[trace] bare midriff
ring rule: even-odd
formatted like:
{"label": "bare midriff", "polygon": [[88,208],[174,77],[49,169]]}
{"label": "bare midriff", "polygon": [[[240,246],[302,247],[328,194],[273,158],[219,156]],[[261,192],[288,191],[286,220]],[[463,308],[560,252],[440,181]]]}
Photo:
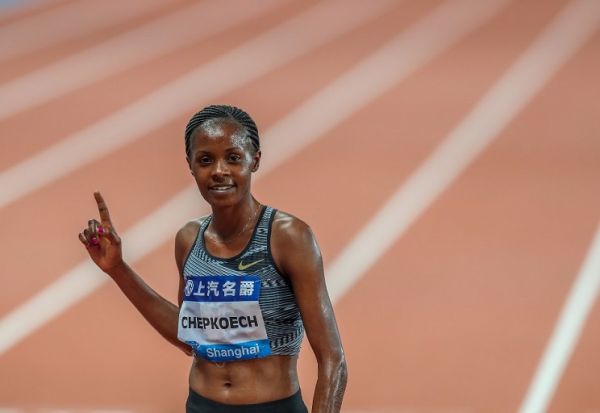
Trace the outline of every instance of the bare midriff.
{"label": "bare midriff", "polygon": [[277,355],[258,359],[219,363],[211,362],[195,356],[191,369],[189,381],[190,389],[207,398],[221,403],[234,405],[262,403],[286,398],[296,393],[299,388],[297,373],[297,356],[281,356]]}

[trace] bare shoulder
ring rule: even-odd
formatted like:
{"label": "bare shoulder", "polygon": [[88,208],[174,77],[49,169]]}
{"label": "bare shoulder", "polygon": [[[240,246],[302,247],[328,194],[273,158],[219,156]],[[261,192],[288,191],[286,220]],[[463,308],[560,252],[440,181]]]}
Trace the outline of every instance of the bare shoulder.
{"label": "bare shoulder", "polygon": [[313,232],[308,224],[299,218],[285,211],[277,210],[273,220],[272,231],[272,236],[278,243],[293,244],[301,243],[305,240],[314,238]]}
{"label": "bare shoulder", "polygon": [[284,211],[277,210],[276,214],[273,220],[271,240],[271,247],[273,258],[276,264],[282,271],[286,275],[291,276],[299,261],[308,261],[319,262],[321,259],[321,254],[313,232],[310,226],[298,217]]}
{"label": "bare shoulder", "polygon": [[198,234],[198,232],[203,221],[207,219],[208,216],[204,216],[197,219],[192,220],[183,225],[178,231],[175,238],[175,256],[178,267],[181,271],[183,267],[184,261],[188,255]]}
{"label": "bare shoulder", "polygon": [[199,229],[202,222],[208,218],[208,216],[205,216],[189,221],[182,226],[178,231],[176,235],[176,242],[185,242],[190,240],[190,237],[192,242],[194,241],[197,235]]}

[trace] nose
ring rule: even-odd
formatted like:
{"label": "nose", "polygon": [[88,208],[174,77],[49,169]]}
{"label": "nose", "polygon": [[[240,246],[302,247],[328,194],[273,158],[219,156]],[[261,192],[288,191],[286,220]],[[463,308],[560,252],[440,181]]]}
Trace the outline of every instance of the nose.
{"label": "nose", "polygon": [[221,159],[222,160],[218,160],[213,164],[214,166],[212,171],[213,179],[218,180],[222,179],[225,176],[229,175],[230,172],[228,167],[225,161]]}

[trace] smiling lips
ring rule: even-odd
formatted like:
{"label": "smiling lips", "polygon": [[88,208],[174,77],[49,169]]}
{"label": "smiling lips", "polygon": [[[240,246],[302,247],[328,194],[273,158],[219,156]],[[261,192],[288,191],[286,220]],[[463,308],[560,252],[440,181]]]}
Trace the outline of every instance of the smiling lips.
{"label": "smiling lips", "polygon": [[233,189],[234,185],[227,185],[222,184],[218,185],[214,185],[209,187],[209,190],[217,192],[225,192],[231,189]]}

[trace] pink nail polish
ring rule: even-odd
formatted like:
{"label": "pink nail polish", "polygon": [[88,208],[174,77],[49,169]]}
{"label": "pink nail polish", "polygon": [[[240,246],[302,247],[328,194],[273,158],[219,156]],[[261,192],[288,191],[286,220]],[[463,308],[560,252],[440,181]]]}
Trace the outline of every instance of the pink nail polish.
{"label": "pink nail polish", "polygon": [[97,228],[97,232],[101,234],[103,234],[105,231],[103,227],[102,226],[98,226]]}
{"label": "pink nail polish", "polygon": [[91,240],[94,245],[98,245],[98,239],[96,237],[92,237]]}

